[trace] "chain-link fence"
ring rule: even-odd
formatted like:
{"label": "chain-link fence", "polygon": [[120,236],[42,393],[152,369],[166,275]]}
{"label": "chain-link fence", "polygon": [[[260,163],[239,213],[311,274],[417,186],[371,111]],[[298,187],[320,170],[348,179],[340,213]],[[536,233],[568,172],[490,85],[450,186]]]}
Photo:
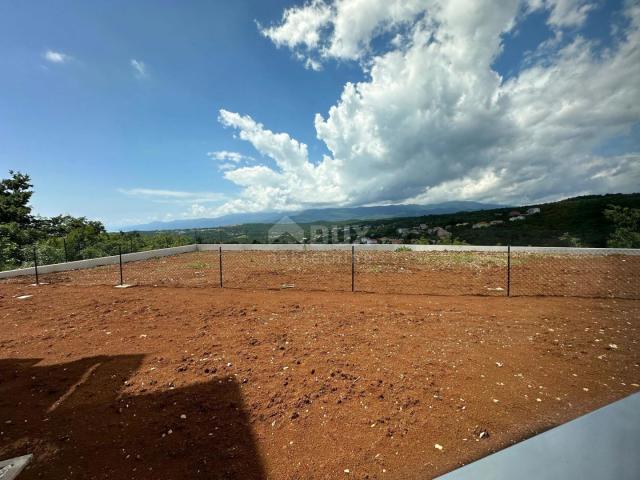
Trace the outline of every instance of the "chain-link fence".
{"label": "chain-link fence", "polygon": [[232,288],[257,288],[280,289],[292,288],[306,290],[351,291],[351,250],[314,251],[310,250],[226,250],[222,249],[224,286]]}
{"label": "chain-link fence", "polygon": [[359,291],[386,293],[436,294],[473,295],[503,295],[507,287],[507,252],[455,251],[415,251],[401,248],[396,251],[356,250],[355,258],[356,284]]}
{"label": "chain-link fence", "polygon": [[625,254],[604,254],[600,252],[584,253],[574,250],[563,252],[558,249],[546,252],[541,249],[537,251],[525,251],[514,248],[511,254],[511,294],[518,296],[540,295],[594,297],[640,298],[640,256]]}
{"label": "chain-link fence", "polygon": [[33,249],[32,268],[24,270],[0,273],[0,277],[13,276],[0,282],[39,283],[81,285],[116,285],[121,283],[145,286],[171,286],[252,289],[284,289],[336,291],[351,291],[402,294],[524,296],[537,295],[630,298],[640,298],[640,251],[597,249],[552,249],[521,247],[468,247],[331,245],[192,245],[145,252],[128,253],[119,248],[118,255],[44,266],[37,249]]}

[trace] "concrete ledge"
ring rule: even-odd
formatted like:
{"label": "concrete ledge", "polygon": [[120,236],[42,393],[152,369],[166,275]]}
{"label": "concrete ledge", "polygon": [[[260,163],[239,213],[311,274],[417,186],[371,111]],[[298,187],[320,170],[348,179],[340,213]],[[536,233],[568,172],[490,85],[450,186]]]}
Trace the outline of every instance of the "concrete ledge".
{"label": "concrete ledge", "polygon": [[28,454],[23,456],[22,456],[3,461],[0,461],[0,479],[5,480],[15,480],[25,467],[30,463],[33,458],[33,454]]}
{"label": "concrete ledge", "polygon": [[[38,273],[43,274],[93,268],[108,265],[115,265],[119,264],[119,255],[102,257],[56,264],[38,266]],[[193,252],[197,250],[196,245],[183,246],[132,253],[122,255],[122,261],[125,263],[185,253]],[[35,267],[0,272],[0,279],[29,275],[35,275]]]}
{"label": "concrete ledge", "polygon": [[198,244],[198,251],[218,251],[221,246],[223,251],[337,251],[350,251],[354,245],[357,251],[395,251],[400,248],[418,252],[437,251],[465,251],[488,252],[507,252],[507,247],[499,246],[479,246],[465,245],[461,246],[453,245],[417,245],[377,244],[373,245],[361,244],[250,244]]}
{"label": "concrete ledge", "polygon": [[549,480],[566,479],[599,480],[603,479],[634,480],[640,478],[640,456],[638,450],[640,443],[640,392],[564,424],[442,476],[437,480],[471,480],[482,479],[505,480]]}
{"label": "concrete ledge", "polygon": [[[221,246],[223,251],[351,251],[352,244],[221,244],[197,244],[197,251],[205,251],[218,250]],[[422,245],[400,244],[355,244],[356,251],[395,251],[400,248],[418,252],[472,252],[507,253],[508,246],[445,245]],[[587,248],[559,247],[518,247],[512,246],[511,253],[565,254],[570,255],[640,255],[640,249]]]}

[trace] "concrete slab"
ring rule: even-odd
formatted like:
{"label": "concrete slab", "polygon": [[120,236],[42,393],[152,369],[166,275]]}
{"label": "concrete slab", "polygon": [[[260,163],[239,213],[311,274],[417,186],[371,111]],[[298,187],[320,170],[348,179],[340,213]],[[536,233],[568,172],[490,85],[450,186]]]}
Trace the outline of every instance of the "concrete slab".
{"label": "concrete slab", "polygon": [[440,480],[504,479],[533,480],[569,479],[594,480],[598,479],[635,480],[640,479],[640,392],[612,404],[463,467],[438,478]]}
{"label": "concrete slab", "polygon": [[123,284],[121,285],[116,285],[115,288],[122,288],[120,289],[129,288],[133,286],[134,285],[127,284]]}
{"label": "concrete slab", "polygon": [[22,471],[33,458],[32,454],[22,456],[13,458],[8,460],[0,461],[0,480],[14,480]]}

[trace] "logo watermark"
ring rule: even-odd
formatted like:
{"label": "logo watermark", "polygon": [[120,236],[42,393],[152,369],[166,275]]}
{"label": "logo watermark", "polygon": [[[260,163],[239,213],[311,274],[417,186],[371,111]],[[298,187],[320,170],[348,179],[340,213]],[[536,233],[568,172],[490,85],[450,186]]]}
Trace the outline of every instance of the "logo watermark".
{"label": "logo watermark", "polygon": [[367,234],[370,228],[368,225],[340,225],[314,224],[304,227],[298,224],[289,217],[284,216],[268,230],[268,243],[295,243],[306,244],[310,243],[321,244],[340,244],[367,243],[368,239]]}

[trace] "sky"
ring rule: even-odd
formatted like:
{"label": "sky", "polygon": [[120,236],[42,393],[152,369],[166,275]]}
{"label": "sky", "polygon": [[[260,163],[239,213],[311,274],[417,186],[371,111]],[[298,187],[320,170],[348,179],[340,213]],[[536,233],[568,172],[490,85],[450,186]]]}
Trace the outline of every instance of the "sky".
{"label": "sky", "polygon": [[582,194],[640,191],[640,0],[336,0],[286,1],[282,0],[70,1],[43,2],[0,0],[0,175],[14,169],[30,174],[34,186],[33,207],[38,215],[70,214],[102,220],[109,227],[238,213],[326,207],[469,200],[514,204],[545,202]]}

